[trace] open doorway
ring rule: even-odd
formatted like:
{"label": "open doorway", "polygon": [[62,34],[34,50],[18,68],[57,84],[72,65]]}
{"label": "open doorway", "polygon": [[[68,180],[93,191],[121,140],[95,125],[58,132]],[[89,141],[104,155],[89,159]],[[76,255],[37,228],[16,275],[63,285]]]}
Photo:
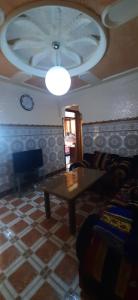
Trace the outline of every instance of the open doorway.
{"label": "open doorway", "polygon": [[65,110],[64,123],[64,142],[65,148],[64,146],[65,151],[65,155],[66,169],[69,169],[71,163],[76,162],[74,161],[81,160],[82,158],[82,124],[81,115],[79,111],[74,110],[70,108],[69,108]]}

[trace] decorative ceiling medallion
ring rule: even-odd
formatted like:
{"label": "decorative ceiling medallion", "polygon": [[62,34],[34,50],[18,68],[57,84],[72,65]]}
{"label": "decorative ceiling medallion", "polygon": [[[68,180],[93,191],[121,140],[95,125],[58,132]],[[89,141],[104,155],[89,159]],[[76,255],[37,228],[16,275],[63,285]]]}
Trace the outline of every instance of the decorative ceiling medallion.
{"label": "decorative ceiling medallion", "polygon": [[1,30],[1,50],[8,60],[17,67],[26,73],[41,77],[45,77],[47,71],[52,67],[56,65],[60,65],[67,69],[72,76],[80,75],[93,67],[101,60],[106,50],[107,42],[105,32],[98,18],[89,10],[82,8],[83,6],[67,2],[58,1],[58,5],[56,5],[57,1],[41,1],[24,7],[8,17]]}
{"label": "decorative ceiling medallion", "polygon": [[131,20],[136,17],[137,17],[138,13],[138,0],[132,0],[134,1],[126,0],[118,0],[114,2],[105,7],[105,8],[102,13],[102,21],[105,26],[109,28],[113,28],[121,25]]}

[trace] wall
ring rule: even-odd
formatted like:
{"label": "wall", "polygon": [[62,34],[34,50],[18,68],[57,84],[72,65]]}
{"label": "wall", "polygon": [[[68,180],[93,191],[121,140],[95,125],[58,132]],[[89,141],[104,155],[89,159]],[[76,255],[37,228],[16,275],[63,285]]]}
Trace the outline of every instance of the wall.
{"label": "wall", "polygon": [[83,90],[70,94],[63,98],[62,105],[69,105],[74,104],[79,105],[83,118],[83,122],[91,122],[107,120],[113,120],[125,118],[130,118],[138,116],[138,71],[124,76],[117,79],[113,79],[100,85],[96,86]]}
{"label": "wall", "polygon": [[[30,88],[9,83],[9,81],[2,81],[1,79],[0,84],[0,124],[25,124],[48,125],[62,125],[62,120],[58,110],[58,99],[38,90]],[[20,97],[24,94],[28,94],[33,97],[34,103],[34,107],[32,111],[27,111],[22,108],[20,104]]]}
{"label": "wall", "polygon": [[138,154],[138,121],[130,120],[128,121],[122,121],[103,123],[91,124],[87,125],[83,125],[83,136],[84,152],[89,152],[89,153],[93,152],[97,150],[108,153],[113,153],[118,154],[121,156],[132,156]]}
{"label": "wall", "polygon": [[34,149],[41,148],[43,153],[44,166],[40,170],[40,175],[45,175],[52,172],[60,169],[64,167],[65,163],[64,158],[64,149],[63,130],[62,126],[31,126],[21,125],[23,126],[15,125],[10,126],[2,125],[0,127],[0,193],[13,187],[14,183],[12,153],[15,152]]}
{"label": "wall", "polygon": [[[132,118],[138,117],[138,71],[134,71],[122,77],[110,80],[100,85],[76,92],[66,96],[63,101],[64,105],[74,104],[79,105],[80,111],[82,114],[83,121],[86,123],[83,127],[83,148],[84,152],[92,152],[96,150],[104,151],[110,153],[115,153],[119,154],[123,156],[132,156],[138,153],[138,121],[119,121],[115,122],[103,123],[100,121],[114,120]],[[99,121],[99,123],[95,124],[86,124],[89,122],[96,122]]]}
{"label": "wall", "polygon": [[[63,131],[62,123],[62,119],[59,113],[57,99],[47,95],[43,92],[23,86],[19,86],[2,80],[0,82],[0,193],[13,187],[14,181],[13,170],[12,153],[25,150],[41,148],[43,152],[44,166],[40,171],[40,173],[46,174],[63,168],[65,164],[64,159],[64,148]],[[22,108],[20,104],[20,96],[24,94],[28,94],[33,97],[34,103],[34,109],[31,111],[27,111]]]}

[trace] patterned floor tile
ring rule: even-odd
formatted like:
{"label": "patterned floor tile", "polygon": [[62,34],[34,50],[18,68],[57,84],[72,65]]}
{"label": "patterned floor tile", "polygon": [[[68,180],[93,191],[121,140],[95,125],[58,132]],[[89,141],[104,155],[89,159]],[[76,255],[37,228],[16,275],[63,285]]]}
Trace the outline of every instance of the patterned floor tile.
{"label": "patterned floor tile", "polygon": [[34,201],[39,204],[45,203],[44,202],[44,198],[43,197],[39,197]]}
{"label": "patterned floor tile", "polygon": [[36,293],[31,299],[32,300],[47,300],[45,299],[52,300],[60,300],[60,299],[57,293],[50,284],[46,282]]}
{"label": "patterned floor tile", "polygon": [[71,237],[71,235],[69,231],[69,229],[67,225],[61,225],[61,226],[55,233],[56,236],[60,239],[65,242],[66,241]]}
{"label": "patterned floor tile", "polygon": [[0,270],[3,271],[8,267],[10,266],[10,264],[20,256],[20,253],[14,245],[11,246],[7,249],[1,253],[0,266]]}
{"label": "patterned floor tile", "polygon": [[0,291],[0,300],[5,300],[5,298],[1,293]]}
{"label": "patterned floor tile", "polygon": [[38,209],[39,210],[37,210],[28,216],[30,217],[30,218],[36,221],[37,220],[41,217],[44,216],[44,213]]}
{"label": "patterned floor tile", "polygon": [[6,216],[2,218],[2,222],[6,224],[7,224],[16,219],[18,217],[13,213],[11,213]]}
{"label": "patterned floor tile", "polygon": [[9,209],[5,207],[0,207],[0,215],[5,214],[3,213],[9,212]]}
{"label": "patterned floor tile", "polygon": [[2,246],[5,242],[6,244],[7,240],[4,235],[5,234],[0,234],[0,246]]}
{"label": "patterned floor tile", "polygon": [[28,225],[24,220],[21,220],[15,224],[12,226],[11,225],[11,230],[15,232],[14,233],[18,234],[20,232],[25,229]]}
{"label": "patterned floor tile", "polygon": [[24,206],[20,208],[20,211],[23,213],[25,213],[33,208],[33,206],[29,204],[28,204],[24,205]]}
{"label": "patterned floor tile", "polygon": [[[79,291],[78,284],[78,266],[76,258],[76,249],[75,251],[76,241],[75,236],[70,235],[68,224],[68,207],[65,201],[51,195],[50,197],[51,211],[51,217],[46,220],[44,205],[44,200],[43,195],[37,192],[29,192],[25,191],[21,198],[17,195],[9,195],[1,199],[0,212],[1,219],[0,226],[0,248],[1,252],[0,265],[0,277],[1,289],[0,300],[59,300],[64,299],[64,294],[71,288]],[[76,207],[77,231],[89,213],[95,211],[95,205],[97,210],[102,207],[88,201],[88,192],[79,197]]]}
{"label": "patterned floor tile", "polygon": [[70,285],[75,277],[76,275],[77,277],[78,271],[78,265],[76,261],[71,256],[67,255],[65,255],[65,256],[62,260],[58,266],[55,271],[56,275],[57,275],[64,281],[69,285]]}
{"label": "patterned floor tile", "polygon": [[17,200],[12,201],[12,205],[16,207],[21,205],[22,203],[23,205],[23,201],[21,199],[17,199]]}
{"label": "patterned floor tile", "polygon": [[38,230],[34,229],[31,230],[26,234],[22,237],[22,241],[29,247],[31,247],[36,241],[40,239],[42,235],[41,234]]}
{"label": "patterned floor tile", "polygon": [[51,218],[46,220],[45,218],[40,224],[44,229],[49,230],[55,225],[56,225],[57,221],[57,220],[51,217]]}
{"label": "patterned floor tile", "polygon": [[46,241],[36,252],[35,254],[46,264],[49,262],[59,249],[57,246],[57,245],[50,241]]}
{"label": "patterned floor tile", "polygon": [[59,207],[59,208],[55,210],[56,214],[57,214],[61,217],[65,216],[68,212],[68,208],[66,207],[61,207],[63,206]]}
{"label": "patterned floor tile", "polygon": [[81,206],[81,210],[86,212],[89,213],[91,212],[94,207],[94,205],[87,203],[86,203]]}
{"label": "patterned floor tile", "polygon": [[77,226],[81,227],[79,226],[84,222],[85,218],[85,217],[77,213],[76,216],[76,222]]}
{"label": "patterned floor tile", "polygon": [[36,270],[32,267],[30,263],[26,262],[21,266],[9,277],[9,281],[12,285],[16,291],[17,293],[21,293],[31,282],[35,277],[37,274]]}

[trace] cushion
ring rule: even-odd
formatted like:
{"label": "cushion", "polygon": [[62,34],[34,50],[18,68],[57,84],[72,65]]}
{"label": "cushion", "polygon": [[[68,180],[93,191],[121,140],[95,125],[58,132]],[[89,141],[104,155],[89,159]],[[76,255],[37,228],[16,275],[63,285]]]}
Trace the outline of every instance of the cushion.
{"label": "cushion", "polygon": [[91,167],[90,163],[89,162],[85,160],[80,160],[82,161],[78,161],[72,164],[71,165],[69,170],[71,171],[76,168],[78,167],[82,167],[87,168]]}
{"label": "cushion", "polygon": [[94,160],[95,156],[95,153],[84,153],[83,156],[83,160],[88,162],[89,163],[89,167],[93,167]]}
{"label": "cushion", "polygon": [[95,151],[94,156],[95,154],[94,159],[93,168],[98,169],[96,168],[100,168],[100,162],[105,153],[99,151]]}
{"label": "cushion", "polygon": [[138,176],[138,155],[135,155],[132,160],[133,176],[137,178]]}

